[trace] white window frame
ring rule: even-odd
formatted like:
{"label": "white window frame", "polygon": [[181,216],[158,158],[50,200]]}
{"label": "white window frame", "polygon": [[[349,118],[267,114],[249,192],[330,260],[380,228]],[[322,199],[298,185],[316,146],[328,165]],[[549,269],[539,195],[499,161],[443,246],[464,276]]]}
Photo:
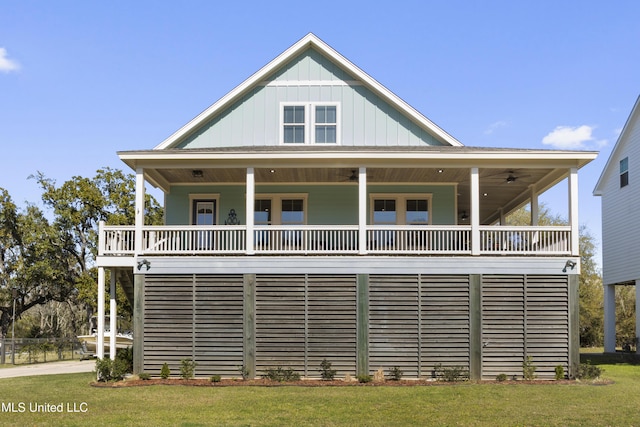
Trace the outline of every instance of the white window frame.
{"label": "white window frame", "polygon": [[308,211],[308,205],[307,201],[308,197],[308,193],[255,193],[254,204],[256,200],[271,200],[271,225],[281,225],[282,211],[282,199],[302,199],[303,203],[303,224],[307,225]]}
{"label": "white window frame", "polygon": [[370,193],[369,198],[370,224],[374,225],[374,218],[375,200],[383,199],[386,200],[395,200],[396,204],[396,225],[406,225],[406,200],[426,200],[427,204],[428,220],[426,224],[419,224],[422,225],[431,225],[432,223],[433,212],[432,195],[431,193]]}
{"label": "white window frame", "polygon": [[[340,103],[336,102],[311,102],[307,103],[285,102],[281,102],[279,107],[280,111],[280,135],[279,140],[281,145],[296,146],[303,145],[316,144],[315,135],[316,117],[316,107],[323,106],[336,107],[336,143],[316,143],[320,145],[332,146],[341,144],[341,112]],[[304,144],[298,143],[284,143],[284,128],[285,124],[284,119],[284,107],[288,107],[290,106],[303,106],[304,108],[305,119],[304,126]],[[320,124],[324,125],[325,123]]]}
{"label": "white window frame", "polygon": [[[620,188],[623,188],[629,185],[629,160],[628,156],[620,160],[619,165],[620,165],[620,169],[619,174],[620,178],[619,183],[620,181]],[[623,162],[625,162],[626,160],[626,169],[622,170]],[[625,176],[626,174],[624,186],[623,183],[623,176]]]}
{"label": "white window frame", "polygon": [[215,224],[218,225],[220,224],[219,220],[220,210],[220,204],[219,200],[220,196],[219,194],[213,194],[209,193],[203,194],[193,193],[189,195],[189,221],[188,219],[190,225],[197,225],[193,223],[194,215],[194,200],[208,201],[210,200],[215,201],[215,210],[216,208],[215,217]]}

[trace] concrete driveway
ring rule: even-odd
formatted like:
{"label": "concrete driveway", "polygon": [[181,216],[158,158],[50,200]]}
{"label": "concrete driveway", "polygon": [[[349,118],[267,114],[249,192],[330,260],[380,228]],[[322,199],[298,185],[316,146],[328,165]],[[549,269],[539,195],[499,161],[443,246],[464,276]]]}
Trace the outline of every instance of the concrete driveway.
{"label": "concrete driveway", "polygon": [[95,359],[90,360],[77,360],[54,362],[25,365],[18,365],[14,367],[4,368],[0,368],[0,379],[5,378],[10,378],[24,376],[33,376],[59,374],[87,372],[91,372],[95,370]]}

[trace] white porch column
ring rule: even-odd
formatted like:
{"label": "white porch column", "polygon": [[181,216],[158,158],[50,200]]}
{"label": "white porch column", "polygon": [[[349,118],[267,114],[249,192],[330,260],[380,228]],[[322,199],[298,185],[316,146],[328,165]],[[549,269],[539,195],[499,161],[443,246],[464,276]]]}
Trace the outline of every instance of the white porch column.
{"label": "white porch column", "polygon": [[246,242],[245,240],[246,248],[246,254],[250,255],[255,254],[254,241],[254,215],[255,193],[255,182],[254,167],[248,167],[246,174]]}
{"label": "white porch column", "polygon": [[471,227],[471,255],[480,255],[480,241],[479,218],[480,201],[479,178],[479,169],[476,167],[472,167],[470,173],[470,185],[471,207],[470,217]]}
{"label": "white porch column", "polygon": [[115,269],[111,269],[110,280],[110,330],[109,334],[110,338],[110,359],[115,361],[116,353],[117,316],[116,288],[116,278]]}
{"label": "white porch column", "polygon": [[105,313],[105,272],[104,267],[98,267],[98,312],[97,317],[96,356],[100,359],[104,358],[104,335]]}
{"label": "white porch column", "polygon": [[578,207],[578,173],[576,167],[570,169],[568,181],[569,193],[569,218],[571,230],[571,255],[575,256],[579,256],[579,230]]}
{"label": "white porch column", "polygon": [[359,250],[359,254],[367,254],[367,235],[366,231],[367,217],[367,182],[366,167],[359,167],[358,188],[358,228]]}
{"label": "white porch column", "polygon": [[135,199],[135,255],[138,256],[142,254],[143,248],[143,232],[145,208],[145,197],[144,174],[143,168],[136,168],[136,179],[135,186],[136,190]]}
{"label": "white porch column", "polygon": [[604,285],[604,351],[608,353],[615,353],[616,335],[616,315],[615,311],[616,307],[615,298],[615,285]]}
{"label": "white porch column", "polygon": [[530,187],[531,193],[530,199],[531,213],[531,219],[530,224],[533,226],[539,226],[539,206],[538,195],[534,187],[532,186]]}

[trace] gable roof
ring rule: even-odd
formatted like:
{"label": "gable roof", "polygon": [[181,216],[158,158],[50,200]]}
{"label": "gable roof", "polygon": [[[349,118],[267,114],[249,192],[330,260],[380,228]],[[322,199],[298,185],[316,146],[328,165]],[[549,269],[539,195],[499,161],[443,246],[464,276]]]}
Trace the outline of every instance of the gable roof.
{"label": "gable roof", "polygon": [[312,48],[319,52],[331,61],[359,80],[362,84],[427,131],[432,134],[446,145],[455,146],[463,146],[461,143],[389,90],[317,37],[312,32],[304,37],[220,99],[153,149],[160,150],[173,148],[185,137],[200,126],[232,104],[243,95],[258,85],[266,78],[308,48]]}
{"label": "gable roof", "polygon": [[631,124],[635,116],[640,113],[640,95],[636,100],[636,101],[628,118],[606,163],[603,169],[596,185],[593,191],[593,196],[602,196],[605,184],[606,178],[611,168],[617,168],[618,164],[612,164],[617,157],[618,153],[621,149],[627,139],[626,137],[631,127]]}

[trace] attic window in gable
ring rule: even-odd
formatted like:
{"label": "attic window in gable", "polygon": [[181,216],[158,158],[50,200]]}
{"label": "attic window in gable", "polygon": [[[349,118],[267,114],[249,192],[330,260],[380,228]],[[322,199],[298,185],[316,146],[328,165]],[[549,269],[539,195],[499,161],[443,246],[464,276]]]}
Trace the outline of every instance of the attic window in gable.
{"label": "attic window in gable", "polygon": [[284,136],[283,143],[305,143],[305,115],[305,106],[300,105],[298,106],[285,106],[283,113],[284,117],[283,121],[284,125]]}
{"label": "attic window in gable", "polygon": [[308,104],[296,104],[282,105],[281,114],[281,142],[284,144],[335,144],[339,143],[338,139],[339,131],[339,105],[328,103],[312,103]]}
{"label": "attic window in gable", "polygon": [[629,184],[628,157],[626,157],[620,161],[620,188],[627,186]]}

